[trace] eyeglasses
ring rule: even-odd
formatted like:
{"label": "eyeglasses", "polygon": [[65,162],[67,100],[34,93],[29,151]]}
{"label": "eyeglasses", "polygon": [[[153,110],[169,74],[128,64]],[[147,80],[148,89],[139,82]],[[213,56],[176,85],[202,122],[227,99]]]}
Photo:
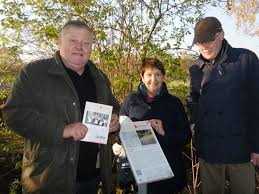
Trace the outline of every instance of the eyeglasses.
{"label": "eyeglasses", "polygon": [[205,46],[210,45],[213,43],[214,43],[215,39],[216,40],[220,33],[216,33],[212,40],[208,42],[201,43],[197,43],[194,45],[198,46],[202,46],[201,45]]}

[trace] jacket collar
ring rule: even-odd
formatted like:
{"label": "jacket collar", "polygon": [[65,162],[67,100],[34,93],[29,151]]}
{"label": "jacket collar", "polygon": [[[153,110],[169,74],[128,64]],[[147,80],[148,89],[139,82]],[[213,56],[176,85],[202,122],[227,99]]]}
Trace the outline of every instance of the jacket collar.
{"label": "jacket collar", "polygon": [[[157,95],[152,98],[152,101],[158,101],[156,100],[160,99],[160,97],[168,94],[168,92],[167,87],[165,82],[163,82],[159,92]],[[139,94],[144,98],[142,99],[146,99],[147,97],[147,93],[146,89],[147,90],[144,84],[142,83],[140,83],[138,87],[138,94]]]}
{"label": "jacket collar", "polygon": [[50,67],[49,66],[48,73],[49,73],[53,75],[60,76],[62,77],[72,90],[75,95],[78,96],[77,93],[77,92],[74,86],[72,81],[69,76],[64,67],[63,64],[60,54],[60,53],[61,52],[57,51],[54,56],[53,59],[54,60]]}
{"label": "jacket collar", "polygon": [[52,64],[51,65],[48,70],[48,73],[58,75],[64,75],[64,74],[66,71],[63,66],[63,63],[61,59],[60,52],[58,51],[56,51],[55,55],[54,55]]}
{"label": "jacket collar", "polygon": [[[66,71],[65,69],[61,58],[60,53],[61,52],[57,51],[54,56],[53,60],[55,60],[55,63],[52,65],[50,67],[48,71],[51,74],[62,75],[62,77],[65,73],[66,75]],[[97,69],[93,63],[89,60],[86,65],[89,67],[89,72],[90,70],[91,75],[96,73]]]}
{"label": "jacket collar", "polygon": [[[91,75],[93,79],[96,86],[96,90],[97,100],[99,103],[105,103],[109,97],[108,95],[107,97],[107,91],[111,89],[109,89],[107,84],[103,84],[109,81],[108,80],[102,72],[96,67],[94,63],[93,63],[89,60],[86,65],[89,67],[89,72]],[[58,52],[57,50],[53,59],[54,60],[48,71],[51,74],[63,77],[63,78],[77,96],[77,93],[72,81],[66,71],[63,65],[59,50]]]}

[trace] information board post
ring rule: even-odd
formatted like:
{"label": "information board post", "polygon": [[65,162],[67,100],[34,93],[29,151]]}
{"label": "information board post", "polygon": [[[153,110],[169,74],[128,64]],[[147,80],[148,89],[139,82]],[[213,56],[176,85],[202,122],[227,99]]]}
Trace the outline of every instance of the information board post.
{"label": "information board post", "polygon": [[139,185],[138,186],[138,194],[147,194],[147,184],[141,184]]}

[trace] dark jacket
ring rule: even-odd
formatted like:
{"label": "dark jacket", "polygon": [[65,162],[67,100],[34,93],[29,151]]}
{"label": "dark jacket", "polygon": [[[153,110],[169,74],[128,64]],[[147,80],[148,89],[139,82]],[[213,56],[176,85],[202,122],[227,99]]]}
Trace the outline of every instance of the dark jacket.
{"label": "dark jacket", "polygon": [[185,172],[182,152],[185,145],[189,142],[191,135],[190,131],[187,117],[182,104],[180,100],[176,97],[169,94],[165,85],[163,83],[161,94],[153,100],[153,102],[149,104],[145,102],[145,97],[140,90],[138,92],[130,94],[125,100],[122,106],[120,114],[122,115],[126,115],[133,121],[138,121],[154,119],[161,119],[163,127],[165,132],[164,136],[160,135],[154,130],[155,133],[163,151],[175,175],[168,183],[170,188],[174,188],[175,191],[179,191],[185,186],[186,182]]}
{"label": "dark jacket", "polygon": [[195,124],[195,137],[198,156],[211,163],[240,163],[250,161],[250,155],[252,152],[259,153],[259,113],[259,62],[257,56],[252,52],[246,49],[238,48],[232,48],[224,39],[223,45],[219,54],[214,62],[210,63],[205,60],[200,56],[193,64],[190,68],[190,90],[189,107],[191,114],[192,120]]}
{"label": "dark jacket", "polygon": [[[81,122],[81,116],[79,100],[73,84],[63,65],[58,51],[55,57],[30,63],[23,69],[14,84],[13,89],[5,104],[3,111],[3,115],[6,123],[9,127],[20,135],[25,138],[23,163],[22,182],[24,193],[63,194],[74,194],[76,191],[76,176],[79,151],[79,143],[72,140],[62,138],[64,125],[76,122]],[[114,106],[115,111],[119,112],[119,105],[111,92],[109,82],[105,75],[90,61],[87,63],[96,86],[97,102]],[[105,184],[110,186],[111,172],[111,157],[110,144],[101,147],[100,153],[101,157],[101,167],[107,171],[101,174],[106,176]]]}

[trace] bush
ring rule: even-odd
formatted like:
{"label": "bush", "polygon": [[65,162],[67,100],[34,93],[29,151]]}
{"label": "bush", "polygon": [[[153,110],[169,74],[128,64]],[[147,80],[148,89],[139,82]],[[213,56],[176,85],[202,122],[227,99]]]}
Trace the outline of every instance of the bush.
{"label": "bush", "polygon": [[[18,136],[9,130],[4,127],[2,122],[1,120],[0,137],[0,167],[1,165],[0,172],[0,192],[1,194],[5,194],[9,193],[9,191],[13,194],[18,193],[19,188],[18,190],[19,181],[21,174],[22,159],[23,147],[23,143],[22,138]],[[11,191],[8,189],[12,187]]]}

